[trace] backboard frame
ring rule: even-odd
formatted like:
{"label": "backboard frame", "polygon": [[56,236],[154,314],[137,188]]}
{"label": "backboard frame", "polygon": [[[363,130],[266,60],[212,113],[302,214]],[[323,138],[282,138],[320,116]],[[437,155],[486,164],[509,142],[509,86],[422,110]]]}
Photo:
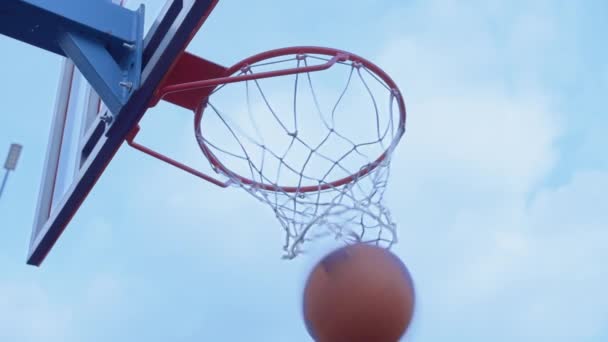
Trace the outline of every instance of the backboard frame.
{"label": "backboard frame", "polygon": [[75,176],[69,187],[60,199],[53,199],[58,173],[59,161],[66,122],[69,118],[70,92],[75,74],[78,70],[68,58],[64,61],[56,101],[39,196],[27,259],[29,265],[40,266],[57,241],[129,134],[137,125],[149,107],[158,88],[173,68],[191,40],[217,4],[219,0],[170,0],[152,28],[145,37],[143,50],[145,55],[141,72],[141,84],[132,94],[118,113],[111,113],[102,105],[98,96],[94,93],[86,94],[85,110],[86,116],[80,120],[92,120],[87,131],[83,131],[77,151]]}

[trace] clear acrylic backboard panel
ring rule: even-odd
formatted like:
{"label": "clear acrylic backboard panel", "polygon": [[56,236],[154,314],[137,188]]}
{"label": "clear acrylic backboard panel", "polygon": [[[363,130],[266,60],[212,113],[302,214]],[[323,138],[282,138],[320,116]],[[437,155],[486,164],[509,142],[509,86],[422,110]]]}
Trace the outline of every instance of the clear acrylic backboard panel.
{"label": "clear acrylic backboard panel", "polygon": [[[108,137],[108,125],[105,120],[110,113],[99,97],[72,61],[66,58],[62,61],[46,155],[28,257],[28,264],[38,265],[42,262],[105,168],[124,139],[125,131],[131,127],[120,127],[118,137]],[[142,71],[142,88],[143,98],[152,93],[172,63],[182,51],[190,38],[204,20],[217,1],[211,0],[113,0],[111,2],[136,11],[141,5],[145,5],[144,39],[149,31],[154,30],[159,17],[171,11],[177,13],[167,33],[159,39],[158,48],[153,51]],[[137,115],[142,116],[147,104],[140,104]],[[153,80],[146,84],[146,77]]]}

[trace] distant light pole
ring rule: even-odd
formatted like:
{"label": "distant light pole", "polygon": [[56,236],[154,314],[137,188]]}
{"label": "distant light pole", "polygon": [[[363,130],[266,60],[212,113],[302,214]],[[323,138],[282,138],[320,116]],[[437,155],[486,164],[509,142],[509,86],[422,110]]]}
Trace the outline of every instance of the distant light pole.
{"label": "distant light pole", "polygon": [[15,170],[22,148],[22,145],[18,144],[11,144],[7,158],[4,165],[5,173],[2,182],[0,186],[0,199],[4,189],[10,172]]}

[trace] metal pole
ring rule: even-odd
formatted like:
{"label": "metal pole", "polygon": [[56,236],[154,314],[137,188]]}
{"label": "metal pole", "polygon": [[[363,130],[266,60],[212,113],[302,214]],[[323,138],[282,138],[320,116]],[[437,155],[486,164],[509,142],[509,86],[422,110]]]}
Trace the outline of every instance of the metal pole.
{"label": "metal pole", "polygon": [[2,183],[0,187],[0,197],[1,199],[2,195],[4,189],[7,182],[7,181],[9,174],[9,170],[6,170],[3,179]]}
{"label": "metal pole", "polygon": [[13,143],[10,147],[4,166],[5,172],[0,188],[0,199],[4,189],[7,182],[8,177],[11,170],[15,170],[17,165],[18,160],[22,149],[22,145]]}

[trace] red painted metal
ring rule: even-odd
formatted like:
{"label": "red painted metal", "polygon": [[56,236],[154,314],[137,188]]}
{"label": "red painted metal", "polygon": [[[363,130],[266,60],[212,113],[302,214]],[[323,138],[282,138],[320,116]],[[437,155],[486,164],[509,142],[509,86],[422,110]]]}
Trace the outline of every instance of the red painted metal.
{"label": "red painted metal", "polygon": [[[251,74],[247,74],[236,76],[227,76],[218,78],[206,79],[198,81],[180,84],[170,85],[160,90],[160,97],[163,98],[172,94],[184,92],[188,92],[204,88],[212,88],[209,92],[219,85],[266,78],[283,76],[301,73],[315,72],[325,70],[329,68],[339,61],[346,61],[349,56],[343,53],[339,53],[330,60],[323,64],[305,67],[285,69]],[[240,62],[243,63],[236,71],[240,71],[243,67],[253,63],[246,63]],[[234,74],[233,67],[227,70],[226,74],[230,75]],[[261,60],[276,57],[271,55],[269,57],[261,58]],[[261,56],[265,56],[265,54],[261,54]]]}
{"label": "red painted metal", "polygon": [[[189,55],[178,62],[184,65],[177,65],[173,71],[179,74],[168,76],[167,80],[157,93],[157,99],[163,99],[187,108],[194,109],[195,114],[194,119],[195,135],[202,137],[201,125],[206,99],[213,91],[217,87],[225,84],[265,78],[320,71],[328,69],[338,62],[350,61],[359,63],[385,82],[394,94],[400,112],[398,127],[398,133],[391,146],[397,143],[405,132],[406,110],[403,98],[396,84],[387,73],[373,63],[359,56],[332,48],[304,46],[272,50],[252,56],[238,63],[227,69],[223,69],[223,75],[219,77],[214,77],[221,73],[223,67],[195,56]],[[373,162],[363,167],[355,174],[331,182],[316,186],[294,187],[260,183],[237,174],[226,168],[205,143],[203,139],[197,139],[202,152],[209,161],[211,165],[222,173],[243,183],[263,190],[289,192],[287,193],[321,191],[351,183],[357,179],[366,175],[382,163],[390,152],[386,150]],[[256,63],[273,58],[290,55],[304,55],[306,54],[326,55],[331,57],[328,62],[318,65],[286,69],[250,74],[241,74],[234,76],[245,68]],[[159,153],[133,142],[134,135],[128,141],[131,146],[143,152],[197,176],[221,187],[227,187],[228,183],[216,179],[173,160]],[[182,83],[178,82],[197,77],[200,80]],[[191,69],[198,66],[203,69],[198,71]],[[195,72],[199,76],[188,75]]]}
{"label": "red painted metal", "polygon": [[134,139],[138,133],[141,127],[137,126],[129,133],[126,139],[127,143],[132,147],[139,151],[158,159],[193,175],[201,178],[209,182],[221,187],[228,187],[229,182],[223,182],[216,179],[192,168],[184,164],[179,162],[149,148],[135,142],[134,143]]}
{"label": "red painted metal", "polygon": [[[186,52],[184,52],[179,58],[175,66],[159,88],[161,91],[157,91],[155,98],[150,106],[155,106],[163,94],[162,91],[167,88],[177,85],[188,84],[201,80],[214,79],[220,78],[226,74],[226,67],[220,65]],[[187,109],[195,110],[198,105],[200,105],[200,101],[208,96],[212,88],[194,88],[191,90],[164,94],[163,99],[164,100]]]}

